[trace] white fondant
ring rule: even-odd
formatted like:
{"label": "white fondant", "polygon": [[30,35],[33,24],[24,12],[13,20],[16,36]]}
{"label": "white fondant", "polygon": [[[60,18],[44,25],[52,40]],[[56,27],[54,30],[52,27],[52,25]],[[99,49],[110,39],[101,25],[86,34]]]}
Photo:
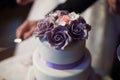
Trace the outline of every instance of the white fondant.
{"label": "white fondant", "polygon": [[[39,51],[36,51],[33,56],[33,66],[34,72],[36,79],[37,80],[87,80],[89,75],[90,75],[91,72],[92,74],[91,70],[92,72],[90,65],[90,63],[91,61],[89,52],[85,53],[88,57],[86,60],[83,60],[80,65],[72,69],[64,70],[59,70],[51,68],[46,65],[44,65],[44,64],[40,62],[40,58],[38,52]],[[64,60],[66,59],[61,58]]]}
{"label": "white fondant", "polygon": [[85,49],[85,41],[78,42],[74,42],[65,47],[65,49],[63,50],[57,50],[49,46],[49,43],[47,41],[41,42],[39,39],[38,41],[38,46],[39,50],[38,48],[38,53],[46,60],[53,63],[60,64],[69,64],[77,61],[84,55]]}

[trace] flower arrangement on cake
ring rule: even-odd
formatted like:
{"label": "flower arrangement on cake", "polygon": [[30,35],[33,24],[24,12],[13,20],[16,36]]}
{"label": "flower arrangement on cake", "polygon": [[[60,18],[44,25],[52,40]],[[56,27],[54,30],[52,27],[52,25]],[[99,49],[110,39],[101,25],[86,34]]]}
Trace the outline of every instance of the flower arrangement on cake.
{"label": "flower arrangement on cake", "polygon": [[39,37],[41,41],[45,41],[47,40],[49,42],[50,46],[56,49],[60,49],[63,50],[67,45],[73,41],[78,41],[87,39],[88,35],[88,31],[90,31],[91,27],[90,25],[86,23],[87,22],[83,19],[84,18],[79,15],[81,14],[77,14],[74,12],[69,13],[68,11],[63,11],[65,10],[59,11],[60,10],[53,12],[49,13],[51,14],[46,15],[46,17],[38,22],[37,28],[35,29],[34,34],[37,37]]}

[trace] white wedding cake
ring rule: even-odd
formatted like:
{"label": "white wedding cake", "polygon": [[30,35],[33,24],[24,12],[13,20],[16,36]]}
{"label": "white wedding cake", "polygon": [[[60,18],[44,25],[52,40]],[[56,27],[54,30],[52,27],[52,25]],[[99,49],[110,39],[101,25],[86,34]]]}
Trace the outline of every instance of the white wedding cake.
{"label": "white wedding cake", "polygon": [[91,66],[91,57],[89,51],[85,46],[86,39],[88,38],[88,31],[89,31],[91,27],[86,22],[80,15],[73,12],[70,13],[66,11],[60,10],[57,11],[49,13],[51,14],[46,15],[46,17],[38,22],[38,24],[34,32],[34,36],[35,34],[37,41],[38,39],[38,48],[34,54],[33,57],[33,71],[35,79],[36,80],[98,80],[96,79],[95,78],[95,73]]}

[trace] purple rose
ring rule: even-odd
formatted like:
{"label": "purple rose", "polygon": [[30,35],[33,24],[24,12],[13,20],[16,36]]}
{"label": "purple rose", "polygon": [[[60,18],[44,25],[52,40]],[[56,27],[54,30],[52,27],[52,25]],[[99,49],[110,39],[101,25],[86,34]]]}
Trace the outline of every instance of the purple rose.
{"label": "purple rose", "polygon": [[68,25],[68,32],[70,36],[71,36],[73,40],[83,40],[87,38],[88,34],[88,30],[85,28],[87,28],[86,24],[81,23],[75,20],[76,21],[72,21],[70,25]]}
{"label": "purple rose", "polygon": [[56,48],[57,49],[63,49],[66,47],[64,46],[68,46],[66,45],[70,42],[70,38],[67,32],[67,28],[64,26],[56,26],[53,30],[47,33],[47,37],[48,41],[52,47]]}
{"label": "purple rose", "polygon": [[46,37],[45,33],[46,35],[46,31],[47,32],[51,30],[53,28],[54,22],[52,19],[48,18],[44,19],[39,21],[41,22],[38,22],[37,26],[34,32],[35,35],[41,39],[45,39]]}

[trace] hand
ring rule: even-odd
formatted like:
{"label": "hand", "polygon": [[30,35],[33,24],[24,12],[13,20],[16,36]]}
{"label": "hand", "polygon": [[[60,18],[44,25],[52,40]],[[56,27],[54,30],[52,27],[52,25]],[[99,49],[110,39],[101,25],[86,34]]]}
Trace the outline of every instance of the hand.
{"label": "hand", "polygon": [[17,3],[21,5],[25,5],[32,2],[34,0],[16,0]]}
{"label": "hand", "polygon": [[108,0],[109,8],[110,13],[114,14],[116,10],[116,0]]}
{"label": "hand", "polygon": [[108,0],[109,7],[109,11],[113,14],[115,14],[120,15],[120,0]]}
{"label": "hand", "polygon": [[16,31],[16,38],[27,39],[31,36],[34,30],[37,25],[37,22],[39,21],[31,21],[27,20],[23,22],[23,24],[18,27]]}

